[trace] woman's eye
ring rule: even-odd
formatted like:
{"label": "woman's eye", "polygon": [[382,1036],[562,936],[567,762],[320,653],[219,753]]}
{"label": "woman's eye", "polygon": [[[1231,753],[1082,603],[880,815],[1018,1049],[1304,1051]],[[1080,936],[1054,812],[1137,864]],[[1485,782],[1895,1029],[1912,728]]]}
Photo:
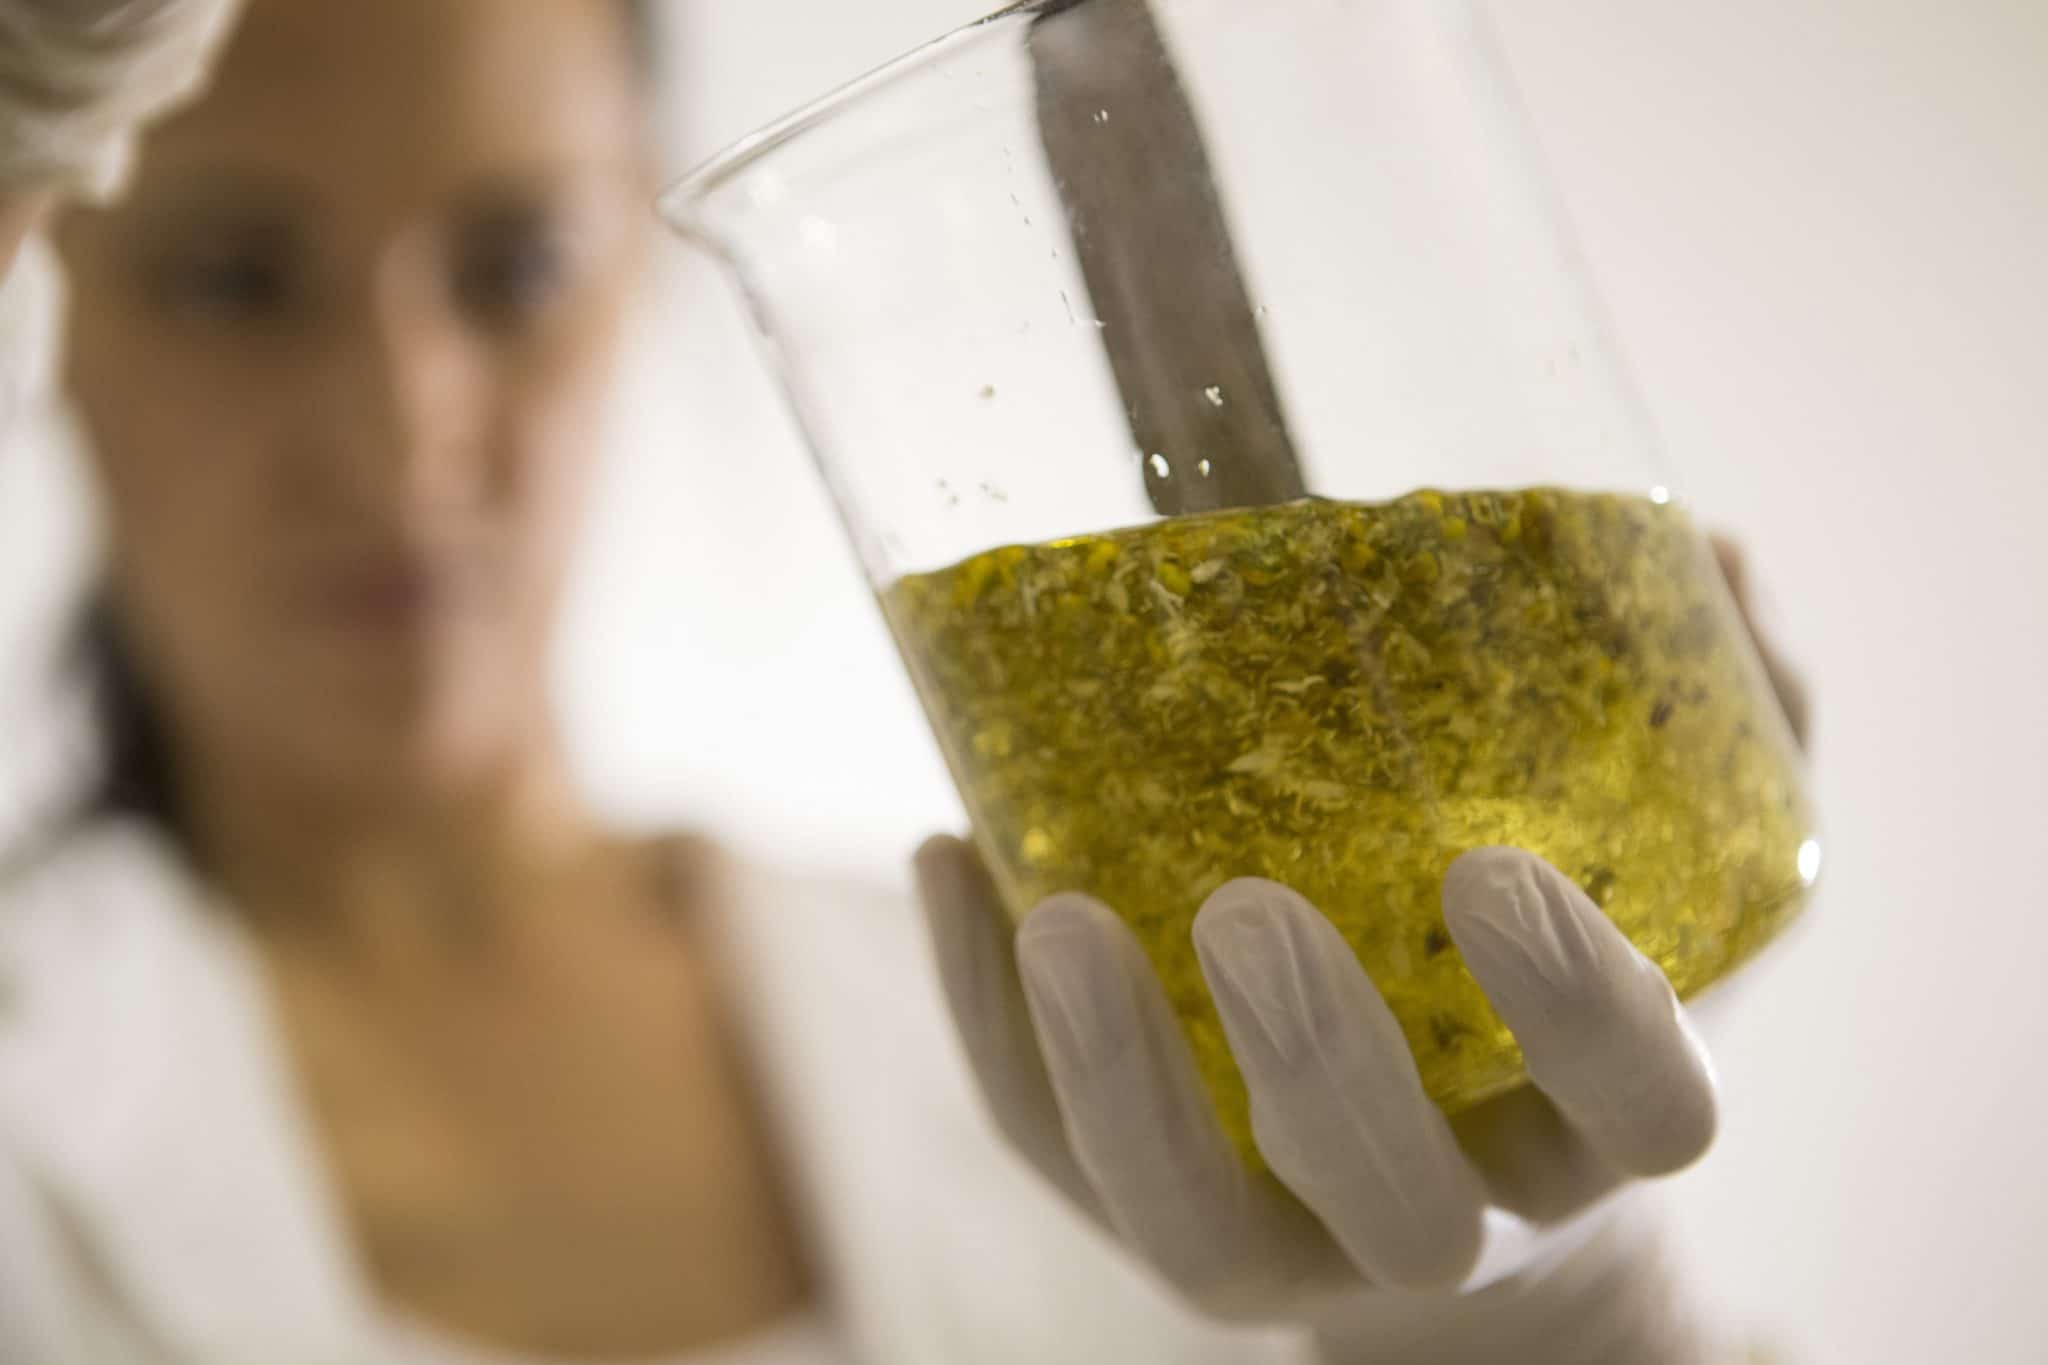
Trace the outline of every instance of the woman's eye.
{"label": "woman's eye", "polygon": [[493,331],[514,331],[546,311],[565,285],[568,263],[565,250],[555,234],[537,226],[501,226],[477,233],[463,246],[455,283],[457,297],[464,311],[481,325]]}
{"label": "woman's eye", "polygon": [[270,254],[232,253],[216,256],[199,256],[169,264],[161,276],[161,291],[169,308],[179,315],[223,323],[253,323],[277,320],[292,306],[293,283],[288,265]]}

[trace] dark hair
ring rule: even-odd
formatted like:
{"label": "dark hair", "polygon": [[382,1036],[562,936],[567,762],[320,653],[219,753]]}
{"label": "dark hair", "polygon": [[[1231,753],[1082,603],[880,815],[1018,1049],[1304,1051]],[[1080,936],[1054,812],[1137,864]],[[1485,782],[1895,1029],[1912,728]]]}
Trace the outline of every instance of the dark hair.
{"label": "dark hair", "polygon": [[[92,689],[91,717],[98,741],[98,780],[88,791],[83,813],[89,816],[132,815],[175,835],[182,833],[177,796],[177,775],[164,724],[110,595],[102,588],[93,595],[81,616],[75,636],[75,657]],[[660,71],[663,25],[657,0],[624,0],[636,69],[651,81]]]}
{"label": "dark hair", "polygon": [[176,833],[179,823],[175,789],[175,772],[162,722],[110,597],[102,589],[89,603],[79,622],[76,647],[94,693],[91,712],[100,745],[100,777],[88,803],[91,814],[137,816]]}

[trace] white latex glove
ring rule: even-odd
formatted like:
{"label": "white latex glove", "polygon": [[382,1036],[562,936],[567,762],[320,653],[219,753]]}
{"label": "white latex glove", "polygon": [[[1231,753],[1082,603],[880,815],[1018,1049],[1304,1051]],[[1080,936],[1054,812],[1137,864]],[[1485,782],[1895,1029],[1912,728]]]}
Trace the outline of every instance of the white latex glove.
{"label": "white latex glove", "polygon": [[0,186],[12,191],[46,189],[97,198],[113,193],[123,178],[135,130],[193,93],[203,81],[208,63],[232,25],[240,0],[0,0]]}
{"label": "white latex glove", "polygon": [[1034,910],[1014,936],[971,847],[943,838],[923,849],[917,863],[946,991],[970,1059],[999,1126],[1024,1155],[1197,1304],[1223,1318],[1258,1320],[1340,1312],[1365,1288],[1439,1291],[1442,1306],[1571,1249],[1555,1231],[1628,1178],[1666,1174],[1696,1160],[1714,1136],[1715,1092],[1711,1069],[1667,982],[1577,887],[1535,856],[1511,849],[1478,850],[1455,864],[1444,886],[1445,921],[1466,962],[1524,1049],[1533,1085],[1450,1122],[1425,1095],[1406,1038],[1339,932],[1310,903],[1280,884],[1250,878],[1225,885],[1198,912],[1192,934],[1251,1102],[1255,1141],[1284,1190],[1249,1173],[1217,1125],[1164,992],[1134,935],[1111,910],[1081,895],[1059,895]]}

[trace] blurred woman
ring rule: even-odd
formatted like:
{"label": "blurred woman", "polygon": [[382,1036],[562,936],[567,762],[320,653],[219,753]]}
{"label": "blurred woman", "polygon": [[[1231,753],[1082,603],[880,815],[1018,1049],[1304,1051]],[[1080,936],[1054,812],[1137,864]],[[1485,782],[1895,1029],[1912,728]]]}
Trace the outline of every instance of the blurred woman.
{"label": "blurred woman", "polygon": [[[908,1362],[1352,1359],[1706,1360],[1626,1231],[1605,1224],[1481,1273],[1482,1185],[1407,1075],[1373,1098],[1422,1135],[1381,1192],[1450,1190],[1443,1216],[1380,1218],[1415,1253],[1391,1297],[1364,1284],[1354,1246],[1260,1185],[1187,1162],[1186,1115],[1107,1114],[1146,1166],[1148,1205],[1068,1138],[1101,1129],[1105,1114],[1059,1113],[1018,990],[1014,952],[964,845],[936,843],[922,863],[962,1042],[1020,1164],[973,1107],[912,920],[883,894],[797,883],[725,863],[703,844],[610,831],[583,804],[559,743],[546,686],[553,617],[578,529],[610,367],[649,246],[652,195],[647,8],[620,0],[252,0],[205,96],[151,132],[117,205],[67,211],[54,234],[74,297],[65,373],[105,508],[107,559],[88,625],[108,763],[93,807],[13,880],[0,945],[0,1359],[118,1361],[842,1360]],[[1488,1141],[1566,1191],[1524,1220],[1540,1235],[1633,1174],[1581,1146],[1552,1109],[1523,1105]],[[1660,979],[1613,1031],[1638,1038],[1681,1121],[1657,1169],[1690,1161],[1711,1131],[1711,1084]],[[1238,1218],[1256,1196],[1287,1225],[1285,1245]]]}
{"label": "blurred woman", "polygon": [[[154,131],[117,208],[68,214],[56,237],[73,293],[66,383],[86,433],[109,527],[105,595],[91,629],[105,690],[109,767],[98,815],[56,858],[71,869],[176,850],[254,953],[347,1238],[391,1317],[534,1351],[628,1358],[725,1341],[783,1322],[809,1303],[807,1274],[717,1010],[690,903],[702,896],[709,865],[679,842],[621,839],[596,826],[573,793],[543,692],[551,620],[574,539],[613,354],[647,248],[654,177],[640,13],[626,3],[276,0],[251,5],[206,97]],[[173,1326],[163,1346],[219,1359],[234,1336],[181,1339]],[[227,1315],[256,1283],[215,1285],[203,1312]],[[196,1104],[203,1077],[170,1074],[170,1104]],[[146,1236],[154,1196],[112,1215]],[[238,1148],[231,1110],[213,1115],[225,1156]],[[313,1333],[270,1358],[310,1359]]]}

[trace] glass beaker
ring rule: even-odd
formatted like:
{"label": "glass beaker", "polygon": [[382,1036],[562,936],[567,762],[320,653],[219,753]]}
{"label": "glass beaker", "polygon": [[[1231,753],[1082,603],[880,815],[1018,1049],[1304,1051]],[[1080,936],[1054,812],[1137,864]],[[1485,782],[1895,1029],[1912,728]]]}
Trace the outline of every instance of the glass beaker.
{"label": "glass beaker", "polygon": [[946,37],[740,144],[670,191],[668,217],[730,266],[875,586],[1007,904],[1017,914],[1061,889],[1091,892],[1131,922],[1165,980],[1226,1126],[1253,1160],[1244,1098],[1187,933],[1205,896],[1228,878],[1257,874],[1292,884],[1337,922],[1402,1023],[1432,1095],[1453,1110],[1516,1083],[1520,1057],[1461,964],[1439,916],[1441,875],[1460,852],[1485,844],[1523,845],[1571,874],[1688,995],[1764,944],[1805,898],[1819,861],[1788,727],[1603,328],[1485,31],[1461,0],[1246,5],[1242,0],[1036,0]]}

